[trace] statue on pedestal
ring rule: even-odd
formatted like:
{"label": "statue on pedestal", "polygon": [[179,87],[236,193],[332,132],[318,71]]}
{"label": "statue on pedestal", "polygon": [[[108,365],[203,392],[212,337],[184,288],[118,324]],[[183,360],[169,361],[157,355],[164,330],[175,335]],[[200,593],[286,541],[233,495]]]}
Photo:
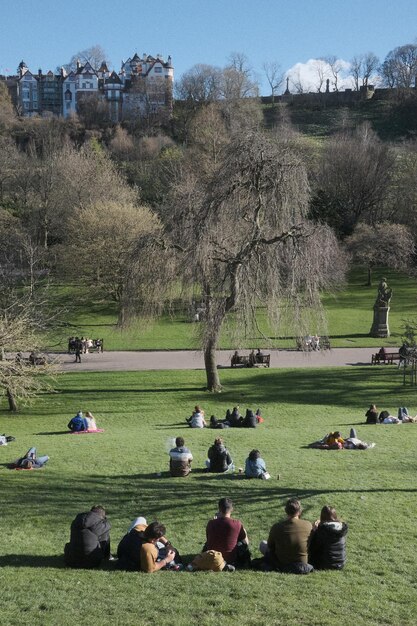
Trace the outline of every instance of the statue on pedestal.
{"label": "statue on pedestal", "polygon": [[374,307],[374,318],[370,333],[370,336],[374,337],[383,338],[390,336],[388,321],[388,316],[390,308],[389,305],[392,295],[392,289],[388,287],[387,281],[385,277],[383,277],[378,286],[378,292]]}

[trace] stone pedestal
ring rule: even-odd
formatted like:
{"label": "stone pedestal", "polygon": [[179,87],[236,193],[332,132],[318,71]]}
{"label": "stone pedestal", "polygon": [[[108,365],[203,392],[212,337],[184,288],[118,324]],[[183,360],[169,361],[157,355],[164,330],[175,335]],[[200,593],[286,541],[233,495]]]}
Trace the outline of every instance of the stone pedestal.
{"label": "stone pedestal", "polygon": [[390,307],[382,307],[375,304],[374,307],[374,314],[373,323],[370,332],[371,337],[381,338],[385,338],[390,336],[388,320],[389,313]]}

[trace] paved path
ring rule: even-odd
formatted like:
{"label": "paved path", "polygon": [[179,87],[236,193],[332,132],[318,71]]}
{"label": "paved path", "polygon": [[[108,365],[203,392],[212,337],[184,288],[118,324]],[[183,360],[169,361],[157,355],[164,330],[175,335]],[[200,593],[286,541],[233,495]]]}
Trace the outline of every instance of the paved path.
{"label": "paved path", "polygon": [[[82,356],[82,364],[75,363],[75,356],[66,354],[60,355],[61,368],[65,371],[126,371],[176,369],[204,369],[204,362],[202,353],[193,351],[116,351],[99,354],[95,353]],[[371,355],[375,352],[375,348],[336,348],[329,351],[306,353],[288,350],[271,350],[271,368],[310,368],[355,365],[369,365],[371,361]],[[218,364],[222,367],[229,367],[232,350],[222,350],[217,353]]]}

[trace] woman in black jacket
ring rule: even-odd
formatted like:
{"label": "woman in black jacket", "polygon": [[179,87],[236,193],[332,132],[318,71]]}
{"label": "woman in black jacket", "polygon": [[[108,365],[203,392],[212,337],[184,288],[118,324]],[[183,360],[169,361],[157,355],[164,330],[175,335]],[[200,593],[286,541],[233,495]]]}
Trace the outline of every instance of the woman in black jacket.
{"label": "woman in black jacket", "polygon": [[206,461],[206,466],[209,472],[216,473],[222,473],[228,471],[233,471],[234,467],[232,459],[229,452],[225,446],[221,438],[216,438],[213,445],[209,448],[208,453],[208,461]]}
{"label": "woman in black jacket", "polygon": [[346,537],[348,530],[347,524],[339,520],[335,509],[329,506],[324,506],[321,511],[320,520],[315,523],[309,541],[309,557],[308,562],[316,569],[342,569],[346,561]]}

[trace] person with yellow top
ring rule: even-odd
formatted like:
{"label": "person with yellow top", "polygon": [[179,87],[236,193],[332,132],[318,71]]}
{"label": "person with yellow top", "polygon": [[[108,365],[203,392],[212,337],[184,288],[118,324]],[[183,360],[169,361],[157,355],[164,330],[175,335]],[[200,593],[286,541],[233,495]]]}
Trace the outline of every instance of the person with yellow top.
{"label": "person with yellow top", "polygon": [[[123,569],[141,571],[147,573],[151,573],[167,567],[175,558],[176,552],[165,537],[165,526],[159,522],[155,521],[147,526],[145,518],[138,518],[138,522],[135,526],[131,527],[129,531],[121,540],[118,547],[117,554],[119,561],[118,566]],[[158,560],[159,554],[158,543],[163,543],[165,547],[165,554],[164,558]]]}
{"label": "person with yellow top", "polygon": [[328,448],[342,449],[344,446],[345,441],[342,437],[340,432],[339,431],[335,431],[335,432],[329,434],[325,442],[325,444],[330,447]]}

